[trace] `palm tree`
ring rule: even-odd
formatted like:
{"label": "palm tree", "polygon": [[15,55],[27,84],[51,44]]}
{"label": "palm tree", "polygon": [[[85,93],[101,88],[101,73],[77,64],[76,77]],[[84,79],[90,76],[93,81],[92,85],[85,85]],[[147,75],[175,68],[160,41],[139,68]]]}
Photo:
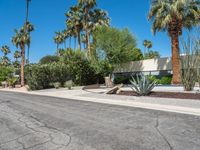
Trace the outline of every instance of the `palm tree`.
{"label": "palm tree", "polygon": [[6,45],[4,46],[2,46],[1,50],[4,54],[3,58],[2,56],[2,60],[1,64],[6,66],[9,65],[10,61],[10,59],[6,56],[11,52],[9,47]]}
{"label": "palm tree", "polygon": [[153,22],[152,29],[154,33],[154,34],[159,31],[167,31],[171,39],[172,51],[172,65],[173,77],[172,82],[175,84],[179,84],[181,80],[180,77],[180,62],[179,41],[179,36],[183,34],[182,33],[183,28],[190,29],[195,25],[199,25],[200,11],[200,4],[199,0],[152,0],[151,3],[151,7],[148,18]]}
{"label": "palm tree", "polygon": [[19,51],[15,51],[14,55],[15,61],[19,61],[18,60],[21,56],[20,52]]}
{"label": "palm tree", "polygon": [[148,44],[148,40],[144,40],[143,42],[144,50],[144,54],[145,56],[147,46]]}
{"label": "palm tree", "polygon": [[150,49],[150,47],[151,49],[153,45],[151,41],[148,41],[147,44],[148,54]]}
{"label": "palm tree", "polygon": [[78,6],[75,6],[71,7],[69,11],[65,14],[67,18],[66,24],[69,29],[74,29],[75,35],[73,36],[78,37],[78,49],[81,50],[81,32],[83,28],[83,21],[84,13],[82,7]]}
{"label": "palm tree", "polygon": [[65,40],[62,32],[55,32],[56,36],[55,34],[54,41],[57,45],[57,55],[59,55],[59,45],[65,42]]}
{"label": "palm tree", "polygon": [[21,51],[21,86],[24,86],[25,85],[24,74],[25,58],[25,46],[28,45],[29,47],[30,43],[30,39],[31,41],[30,37],[31,38],[29,33],[28,32],[24,30],[24,26],[23,28],[18,31],[19,30],[15,30],[15,34],[12,38],[12,42],[17,48],[20,47]]}
{"label": "palm tree", "polygon": [[89,26],[88,26],[90,22],[89,17],[89,11],[95,7],[96,5],[96,0],[78,0],[78,4],[83,8],[84,15],[83,22],[83,27],[85,31],[86,35],[86,46],[89,52],[91,51],[90,42],[90,35],[89,30],[90,30]]}

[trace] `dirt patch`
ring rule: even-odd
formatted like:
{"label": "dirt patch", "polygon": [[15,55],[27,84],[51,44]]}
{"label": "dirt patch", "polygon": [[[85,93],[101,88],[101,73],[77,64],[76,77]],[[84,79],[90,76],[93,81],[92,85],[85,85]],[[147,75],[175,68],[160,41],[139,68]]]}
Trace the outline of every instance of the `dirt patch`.
{"label": "dirt patch", "polygon": [[[184,93],[168,92],[153,92],[148,95],[150,97],[156,97],[165,98],[169,98],[184,99],[189,99],[200,100],[200,93],[194,94],[196,93]],[[139,95],[135,92],[131,91],[122,91],[117,95],[132,96],[137,96]]]}

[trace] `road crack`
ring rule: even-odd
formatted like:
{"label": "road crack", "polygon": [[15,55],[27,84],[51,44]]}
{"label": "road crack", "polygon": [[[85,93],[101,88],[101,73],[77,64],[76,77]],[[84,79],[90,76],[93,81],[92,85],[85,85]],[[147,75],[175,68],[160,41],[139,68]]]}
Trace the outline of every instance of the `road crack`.
{"label": "road crack", "polygon": [[171,150],[173,150],[173,148],[169,141],[168,140],[162,132],[160,131],[159,126],[159,118],[157,115],[155,128],[159,134],[167,144],[170,149]]}

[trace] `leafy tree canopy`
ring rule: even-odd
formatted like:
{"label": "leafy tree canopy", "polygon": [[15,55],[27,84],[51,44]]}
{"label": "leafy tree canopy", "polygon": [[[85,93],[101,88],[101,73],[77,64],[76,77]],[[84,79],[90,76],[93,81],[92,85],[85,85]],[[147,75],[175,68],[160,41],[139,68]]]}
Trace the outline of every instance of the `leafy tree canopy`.
{"label": "leafy tree canopy", "polygon": [[119,64],[128,62],[134,59],[134,48],[135,48],[137,44],[136,42],[136,38],[132,35],[128,29],[124,29],[120,30],[116,28],[102,27],[101,28],[97,28],[99,29],[95,31],[93,36],[94,40],[93,46],[96,51],[96,54],[99,59],[103,59],[107,60],[112,64]]}

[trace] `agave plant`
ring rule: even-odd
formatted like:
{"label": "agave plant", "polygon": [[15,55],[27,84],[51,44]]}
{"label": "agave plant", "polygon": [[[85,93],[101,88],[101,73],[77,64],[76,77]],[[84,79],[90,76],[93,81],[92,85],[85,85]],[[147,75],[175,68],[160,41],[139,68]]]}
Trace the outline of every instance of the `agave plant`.
{"label": "agave plant", "polygon": [[130,81],[132,85],[131,86],[131,87],[135,93],[136,92],[139,96],[145,96],[149,94],[153,89],[154,88],[156,83],[155,81],[151,82],[148,77],[149,76],[141,75],[140,78],[137,74],[136,79],[132,76],[132,79]]}

